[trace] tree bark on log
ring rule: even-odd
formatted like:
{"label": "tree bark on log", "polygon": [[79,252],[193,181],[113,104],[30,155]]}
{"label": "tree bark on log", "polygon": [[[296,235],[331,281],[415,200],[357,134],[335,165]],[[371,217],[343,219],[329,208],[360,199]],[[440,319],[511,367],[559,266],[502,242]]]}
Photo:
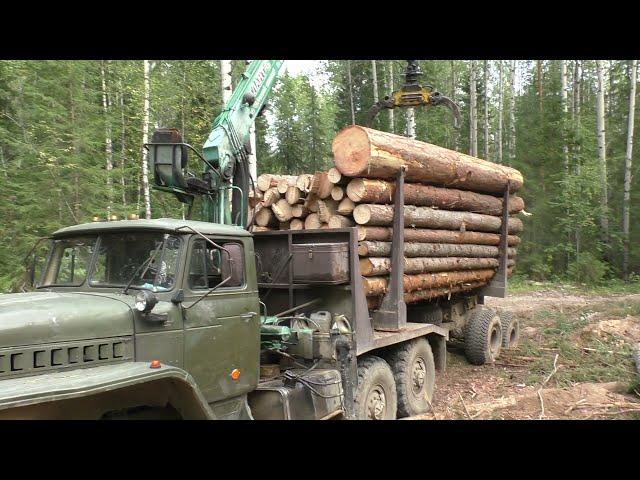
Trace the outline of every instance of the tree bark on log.
{"label": "tree bark on log", "polygon": [[[486,282],[478,281],[480,282],[471,282],[449,287],[443,287],[406,293],[404,295],[404,301],[408,304],[431,299],[465,291],[471,291],[486,285]],[[374,310],[380,307],[382,300],[382,296],[371,296],[367,298],[367,305],[370,310]]]}
{"label": "tree bark on log", "polygon": [[445,148],[396,135],[354,125],[342,130],[334,139],[332,145],[335,166],[343,175],[351,177],[384,178],[394,178],[403,164],[407,167],[406,180],[410,182],[428,183],[468,190],[499,194],[503,192],[509,181],[511,193],[522,187],[523,179],[521,173],[512,168],[496,164],[451,150]]}
{"label": "tree bark on log", "polygon": [[286,179],[294,182],[293,185],[298,177],[291,175],[281,175],[267,174],[263,174],[258,177],[256,182],[258,187],[261,191],[266,192],[270,188],[278,186],[278,182],[283,179]]}
{"label": "tree bark on log", "polygon": [[[433,272],[486,269],[490,268],[497,269],[499,265],[497,258],[477,258],[455,257],[445,257],[439,258],[421,257],[411,258],[405,257],[404,262],[404,270],[405,274],[413,274]],[[359,259],[361,275],[366,276],[390,275],[392,267],[390,257],[365,257]],[[508,260],[508,266],[516,265],[514,260]]]}
{"label": "tree bark on log", "polygon": [[328,224],[330,228],[346,228],[354,226],[354,221],[350,218],[340,215],[334,215],[330,217]]}
{"label": "tree bark on log", "polygon": [[304,203],[304,206],[308,208],[310,212],[317,213],[318,209],[318,198],[316,194],[310,192],[307,196]]}
{"label": "tree bark on log", "polygon": [[[459,229],[472,231],[499,232],[502,222],[501,218],[495,216],[464,212],[439,210],[428,207],[418,207],[407,205],[404,209],[404,220],[405,226],[455,230]],[[360,204],[354,209],[353,214],[355,220],[359,225],[386,226],[393,224],[394,207],[390,205]],[[523,227],[522,221],[517,218],[509,218],[509,233],[517,233],[522,231]]]}
{"label": "tree bark on log", "polygon": [[277,219],[281,222],[285,222],[290,220],[293,216],[291,210],[291,206],[286,199],[281,199],[276,203],[271,208],[275,215]]}
{"label": "tree bark on log", "polygon": [[[421,229],[405,228],[404,231],[405,242],[428,243],[472,244],[483,245],[500,245],[500,234],[477,232],[464,232],[445,230]],[[367,240],[372,241],[392,241],[393,228],[387,227],[376,227],[358,226],[358,240],[361,241]],[[513,235],[508,235],[508,246],[517,246],[520,242],[520,238]]]}
{"label": "tree bark on log", "polygon": [[[497,258],[499,255],[499,247],[495,246],[460,244],[418,243],[408,242],[404,244],[404,255],[407,257],[462,257],[485,258]],[[387,257],[391,255],[392,242],[363,241],[358,243],[358,255],[364,257]],[[516,257],[517,253],[516,249],[512,248],[508,248],[508,258]]]}
{"label": "tree bark on log", "polygon": [[[449,188],[444,188],[418,184],[405,183],[404,188],[405,204],[410,205],[436,207],[447,210],[459,210],[475,213],[502,216],[502,199],[490,195]],[[393,204],[395,184],[384,180],[360,178],[355,178],[348,183],[346,191],[348,197],[356,203]],[[509,213],[517,213],[524,209],[524,201],[519,197],[514,195],[509,198]]]}
{"label": "tree bark on log", "polygon": [[[483,270],[458,271],[430,273],[411,275],[404,275],[403,280],[403,284],[404,292],[410,292],[454,285],[471,282],[488,282],[497,272],[493,269],[481,269]],[[366,296],[374,296],[386,293],[388,284],[388,277],[362,277],[363,284]]]}
{"label": "tree bark on log", "polygon": [[249,193],[248,198],[248,202],[250,207],[253,208],[257,206],[257,205],[261,203],[264,197],[263,192],[259,190],[251,190]]}

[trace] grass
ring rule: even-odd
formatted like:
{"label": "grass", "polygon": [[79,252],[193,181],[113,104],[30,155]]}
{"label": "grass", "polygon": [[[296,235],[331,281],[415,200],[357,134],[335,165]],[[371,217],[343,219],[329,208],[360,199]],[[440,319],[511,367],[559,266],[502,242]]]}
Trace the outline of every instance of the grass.
{"label": "grass", "polygon": [[608,280],[600,285],[592,285],[577,283],[569,281],[550,281],[540,282],[531,280],[518,276],[514,276],[509,280],[508,287],[509,293],[514,294],[531,293],[531,292],[551,290],[567,290],[574,294],[603,295],[626,294],[640,293],[640,281],[627,282],[617,279]]}

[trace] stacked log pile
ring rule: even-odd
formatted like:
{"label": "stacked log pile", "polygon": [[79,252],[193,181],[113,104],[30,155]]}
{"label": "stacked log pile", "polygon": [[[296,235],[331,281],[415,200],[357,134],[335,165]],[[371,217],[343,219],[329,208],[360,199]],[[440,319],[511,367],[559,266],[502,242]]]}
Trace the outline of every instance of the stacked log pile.
{"label": "stacked log pile", "polygon": [[264,174],[258,178],[257,189],[250,197],[253,216],[253,231],[288,229],[292,230],[358,227],[360,266],[369,306],[377,306],[386,290],[391,269],[391,248],[395,178],[402,165],[406,168],[404,191],[405,202],[404,215],[405,230],[404,277],[405,301],[409,303],[474,289],[487,284],[496,273],[498,262],[504,191],[509,187],[508,254],[509,273],[514,266],[523,221],[513,216],[524,210],[524,201],[515,194],[523,183],[523,177],[517,170],[434,145],[358,126],[351,126],[340,132],[333,141],[334,167],[328,171],[296,176]]}

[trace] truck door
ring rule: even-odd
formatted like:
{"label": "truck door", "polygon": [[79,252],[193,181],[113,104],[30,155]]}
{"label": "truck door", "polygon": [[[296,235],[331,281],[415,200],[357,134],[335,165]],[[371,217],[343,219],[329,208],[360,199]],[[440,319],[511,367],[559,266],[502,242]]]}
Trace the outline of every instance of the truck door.
{"label": "truck door", "polygon": [[[222,250],[200,237],[192,237],[190,244],[184,290],[185,368],[194,378],[208,401],[212,402],[240,395],[256,388],[259,376],[259,350],[260,340],[259,307],[256,280],[247,274],[247,267],[253,259],[248,257],[253,255],[251,239],[229,239],[211,238]],[[226,282],[211,293],[203,296],[228,278]]]}

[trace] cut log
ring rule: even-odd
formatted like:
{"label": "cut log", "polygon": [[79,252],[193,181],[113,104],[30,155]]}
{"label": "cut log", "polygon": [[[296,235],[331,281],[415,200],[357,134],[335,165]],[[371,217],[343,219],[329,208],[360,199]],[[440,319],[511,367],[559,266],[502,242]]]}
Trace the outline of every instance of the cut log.
{"label": "cut log", "polygon": [[332,199],[339,202],[340,201],[344,198],[345,194],[345,193],[344,189],[340,186],[336,185],[332,189],[330,194]]}
{"label": "cut log", "polygon": [[393,134],[354,125],[342,130],[334,139],[332,145],[335,166],[344,176],[353,177],[384,178],[393,179],[403,164],[407,166],[406,181],[425,183],[460,188],[467,190],[501,194],[509,183],[511,192],[517,191],[523,185],[523,178],[520,172],[512,168],[483,160],[438,146]]}
{"label": "cut log", "polygon": [[[351,215],[355,207],[355,203],[350,199],[348,197],[344,197],[340,202],[337,210],[339,214],[344,215]],[[361,227],[359,228],[363,228],[365,227]]]}
{"label": "cut log", "polygon": [[293,218],[290,222],[289,226],[290,230],[303,230],[304,228],[304,221],[299,218]]}
{"label": "cut log", "polygon": [[322,229],[329,229],[330,227],[328,223],[324,222],[323,222],[320,227]]}
{"label": "cut log", "polygon": [[[403,280],[404,292],[411,292],[419,290],[426,290],[434,288],[451,286],[471,282],[488,282],[495,274],[495,269],[484,269],[480,270],[458,271],[430,273],[411,275],[404,275]],[[388,281],[388,277],[362,277],[363,284],[366,296],[372,296],[384,294],[386,292]]]}
{"label": "cut log", "polygon": [[[404,232],[405,242],[432,243],[444,243],[490,245],[500,245],[500,234],[477,232],[464,232],[445,230],[419,229],[405,228]],[[368,227],[358,226],[358,241],[368,240],[373,241],[388,241],[392,240],[393,229],[389,227]],[[508,235],[508,242],[509,246],[517,246],[520,242],[520,238],[513,235]]]}
{"label": "cut log", "polygon": [[[418,207],[407,205],[404,209],[404,216],[405,226],[422,227],[453,230],[470,231],[499,232],[502,222],[501,218],[494,216],[465,212],[438,210],[428,207]],[[394,207],[390,205],[360,204],[354,209],[353,214],[355,220],[359,225],[387,226],[393,223]],[[509,218],[509,233],[517,233],[523,230],[522,221],[517,218]]]}
{"label": "cut log", "polygon": [[302,218],[306,217],[309,213],[309,209],[303,205],[299,204],[297,205],[293,205],[292,208],[292,214],[294,218]]}
{"label": "cut log", "polygon": [[[405,183],[404,187],[405,205],[428,206],[448,210],[458,210],[498,216],[502,215],[502,199],[494,196],[456,189],[439,187],[417,184]],[[348,197],[357,203],[392,204],[394,199],[395,183],[377,179],[355,178],[348,183],[346,191]],[[516,213],[524,210],[524,201],[520,197],[512,195],[509,200],[509,207],[510,213]]]}
{"label": "cut log", "polygon": [[256,213],[255,217],[255,221],[256,225],[263,227],[275,227],[278,225],[278,221],[271,208],[265,208],[267,207],[261,209]]}
{"label": "cut log", "polygon": [[256,207],[263,199],[263,192],[259,190],[251,190],[249,193],[249,206],[252,208]]}
{"label": "cut log", "polygon": [[324,199],[330,196],[333,185],[328,179],[327,173],[323,172],[316,172],[312,178],[310,188],[310,192],[315,194],[319,199]]}
{"label": "cut log", "polygon": [[349,179],[348,177],[344,177],[337,168],[333,167],[327,172],[327,173],[329,181],[335,185],[345,185],[347,184]]}
{"label": "cut log", "polygon": [[286,189],[285,197],[286,201],[291,205],[295,205],[300,202],[302,192],[301,191],[297,186],[289,186],[287,190]]}
{"label": "cut log", "polygon": [[313,176],[312,174],[303,174],[298,176],[296,181],[296,185],[301,191],[306,193],[309,192],[310,185],[312,180]]}
{"label": "cut log", "polygon": [[330,228],[346,228],[354,226],[355,222],[350,218],[340,215],[334,215],[330,217],[328,224]]}
{"label": "cut log", "polygon": [[[478,282],[470,282],[449,287],[443,287],[406,293],[404,295],[404,301],[408,304],[450,295],[461,292],[471,291],[484,286],[487,282],[480,281]],[[380,307],[383,296],[371,296],[367,298],[367,305],[370,310],[374,310]]]}
{"label": "cut log", "polygon": [[253,225],[251,228],[251,232],[257,232],[272,231],[273,229],[268,227]]}
{"label": "cut log", "polygon": [[304,229],[307,230],[319,229],[320,228],[322,223],[319,218],[319,215],[316,213],[311,213],[305,218],[304,225]]}
{"label": "cut log", "polygon": [[257,185],[260,190],[264,192],[273,187],[277,187],[278,183],[283,179],[287,179],[295,181],[297,177],[296,176],[288,175],[262,174],[257,179]]}
{"label": "cut log", "polygon": [[279,225],[279,230],[289,230],[290,228],[290,222],[288,221],[284,222],[280,222]]}
{"label": "cut log", "polygon": [[[500,262],[495,258],[481,258],[449,257],[435,258],[423,257],[409,258],[405,257],[404,261],[405,263],[404,270],[405,274],[413,274],[434,272],[486,269],[491,268],[498,268]],[[360,269],[363,276],[387,275],[391,273],[391,259],[387,257],[370,257],[360,259]],[[514,260],[508,260],[508,266],[516,265]]]}
{"label": "cut log", "polygon": [[[406,257],[462,257],[485,258],[497,258],[499,254],[499,247],[495,246],[460,244],[420,243],[408,242],[404,244],[404,253]],[[359,256],[380,257],[387,257],[391,255],[392,242],[363,241],[358,243],[358,252]],[[508,248],[508,258],[516,257],[517,252],[515,248]]]}
{"label": "cut log", "polygon": [[267,190],[264,194],[263,198],[262,205],[266,207],[269,207],[276,203],[280,198],[280,194],[279,193],[275,187],[272,187]]}
{"label": "cut log", "polygon": [[288,221],[293,218],[291,205],[284,199],[280,199],[271,207],[276,217],[280,222],[284,222]]}
{"label": "cut log", "polygon": [[294,186],[295,188],[297,177],[293,176],[288,176],[279,180],[276,188],[281,195],[285,195],[286,194],[289,187]]}
{"label": "cut log", "polygon": [[318,200],[318,212],[320,220],[324,223],[328,223],[331,217],[332,216],[337,214],[338,203],[334,200],[328,198],[324,200]]}
{"label": "cut log", "polygon": [[316,194],[310,192],[307,196],[304,203],[304,206],[307,207],[310,212],[316,213],[318,210],[318,198]]}

